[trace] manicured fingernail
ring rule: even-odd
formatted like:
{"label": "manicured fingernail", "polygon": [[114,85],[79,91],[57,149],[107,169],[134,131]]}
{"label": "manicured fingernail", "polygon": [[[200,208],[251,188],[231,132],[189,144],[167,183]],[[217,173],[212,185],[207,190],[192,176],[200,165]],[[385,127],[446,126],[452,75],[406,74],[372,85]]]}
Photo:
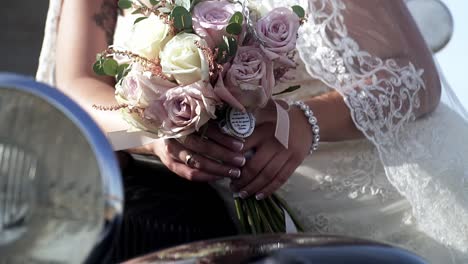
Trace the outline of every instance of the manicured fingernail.
{"label": "manicured fingernail", "polygon": [[259,193],[255,196],[256,200],[261,200],[265,198],[265,195],[263,193]]}
{"label": "manicured fingernail", "polygon": [[246,191],[241,191],[239,194],[239,196],[243,199],[247,198],[248,194]]}
{"label": "manicured fingernail", "polygon": [[241,174],[241,171],[238,169],[229,169],[228,173],[230,177],[235,178],[240,178]]}
{"label": "manicured fingernail", "polygon": [[246,158],[243,156],[237,156],[233,158],[233,164],[238,165],[236,166],[242,167],[244,166],[246,162]]}
{"label": "manicured fingernail", "polygon": [[235,140],[233,141],[232,142],[233,150],[236,151],[240,151],[244,148],[244,144],[242,142]]}

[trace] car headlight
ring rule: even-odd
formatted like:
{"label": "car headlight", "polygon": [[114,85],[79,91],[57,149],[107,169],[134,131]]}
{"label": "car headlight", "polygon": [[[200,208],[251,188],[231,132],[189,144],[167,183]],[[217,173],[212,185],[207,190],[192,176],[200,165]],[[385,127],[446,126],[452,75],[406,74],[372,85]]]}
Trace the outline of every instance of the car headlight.
{"label": "car headlight", "polygon": [[16,75],[0,74],[0,257],[7,263],[82,263],[103,252],[94,252],[105,238],[110,227],[120,220],[123,196],[119,168],[113,151],[103,134],[89,116],[71,100],[57,90]]}

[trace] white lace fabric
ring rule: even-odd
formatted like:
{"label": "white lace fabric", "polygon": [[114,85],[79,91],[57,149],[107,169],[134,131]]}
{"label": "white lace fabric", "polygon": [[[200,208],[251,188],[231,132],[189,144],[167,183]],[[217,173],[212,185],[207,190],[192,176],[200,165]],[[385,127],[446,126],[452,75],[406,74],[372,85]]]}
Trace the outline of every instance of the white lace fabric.
{"label": "white lace fabric", "polygon": [[[464,136],[468,134],[468,123],[459,113],[466,113],[457,101],[441,102],[434,112],[417,119],[422,108],[427,102],[423,99],[431,92],[426,86],[432,82],[426,61],[420,59],[424,52],[418,45],[419,36],[406,27],[405,23],[411,19],[401,7],[404,3],[399,0],[265,0],[255,1],[255,5],[267,9],[277,6],[291,6],[297,4],[307,8],[308,20],[301,28],[298,43],[298,53],[303,62],[297,73],[302,88],[286,98],[302,99],[334,88],[343,95],[356,125],[368,139],[322,144],[321,149],[305,160],[280,192],[298,214],[309,232],[340,234],[375,239],[399,245],[415,251],[434,263],[468,263],[468,145],[464,143]],[[38,80],[54,85],[55,40],[61,0],[51,0],[43,51],[38,72]],[[120,17],[115,36],[116,44],[124,43],[132,22]],[[445,86],[444,97],[453,92]]]}
{"label": "white lace fabric", "polygon": [[[309,20],[300,35],[298,46],[299,53],[306,65],[309,73],[339,91],[345,99],[356,125],[378,149],[388,179],[396,190],[405,197],[410,204],[419,229],[434,240],[454,248],[466,256],[468,249],[468,192],[466,181],[468,147],[458,145],[464,136],[459,131],[468,132],[466,122],[443,103],[430,115],[415,121],[422,98],[426,92],[425,83],[430,83],[430,76],[423,74],[426,66],[422,60],[416,60],[420,54],[421,48],[413,45],[416,37],[400,23],[408,20],[404,12],[395,11],[395,4],[387,1],[359,1],[318,0],[309,2]],[[352,39],[351,32],[357,36]],[[380,59],[385,56],[391,59]],[[399,57],[398,61],[391,57]],[[280,5],[286,4],[282,0]],[[367,50],[361,47],[368,46]]]}

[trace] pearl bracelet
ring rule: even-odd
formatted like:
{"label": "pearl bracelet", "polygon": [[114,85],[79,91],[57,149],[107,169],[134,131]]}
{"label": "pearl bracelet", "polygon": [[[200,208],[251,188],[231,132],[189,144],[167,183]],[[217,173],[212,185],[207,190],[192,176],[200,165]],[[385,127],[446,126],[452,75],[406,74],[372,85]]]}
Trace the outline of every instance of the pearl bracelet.
{"label": "pearl bracelet", "polygon": [[300,108],[304,113],[308,120],[308,121],[312,128],[313,135],[313,139],[311,148],[309,153],[311,154],[318,149],[320,138],[320,134],[319,136],[320,129],[317,123],[317,119],[314,115],[313,111],[311,110],[309,106],[302,101],[296,101],[292,104]]}

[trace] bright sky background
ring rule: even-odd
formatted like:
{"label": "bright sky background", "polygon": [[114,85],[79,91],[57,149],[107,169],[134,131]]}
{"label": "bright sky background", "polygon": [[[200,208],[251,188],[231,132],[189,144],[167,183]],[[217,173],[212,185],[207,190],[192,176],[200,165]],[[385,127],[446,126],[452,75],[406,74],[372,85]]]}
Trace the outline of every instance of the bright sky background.
{"label": "bright sky background", "polygon": [[436,56],[449,83],[452,88],[459,97],[464,106],[468,109],[468,66],[464,64],[468,62],[468,0],[442,0],[450,9],[454,18],[454,26],[455,30],[451,40],[447,46],[442,50]]}

